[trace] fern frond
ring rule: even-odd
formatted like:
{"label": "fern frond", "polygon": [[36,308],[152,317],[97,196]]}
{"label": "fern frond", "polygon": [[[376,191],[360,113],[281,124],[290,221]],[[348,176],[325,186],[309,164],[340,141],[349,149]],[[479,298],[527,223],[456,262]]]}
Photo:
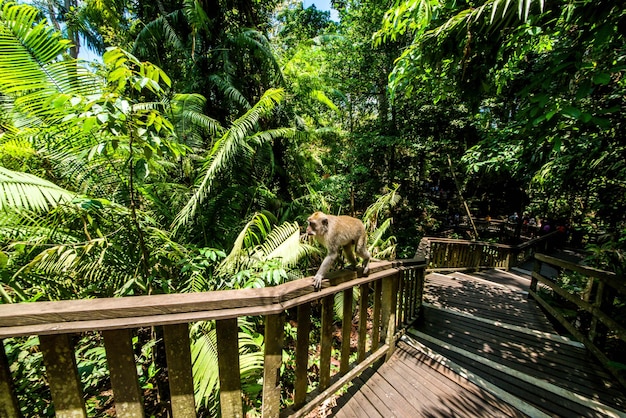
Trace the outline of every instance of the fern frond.
{"label": "fern frond", "polygon": [[266,238],[264,243],[258,247],[254,254],[259,254],[259,256],[266,260],[280,260],[283,268],[295,267],[301,259],[317,251],[314,247],[300,242],[300,228],[296,221],[293,223],[285,223],[274,228]]}

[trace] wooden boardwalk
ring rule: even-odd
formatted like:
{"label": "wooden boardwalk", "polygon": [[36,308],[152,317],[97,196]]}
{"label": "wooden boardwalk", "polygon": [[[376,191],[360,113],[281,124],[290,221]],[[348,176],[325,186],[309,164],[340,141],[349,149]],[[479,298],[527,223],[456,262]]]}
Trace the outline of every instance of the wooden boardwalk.
{"label": "wooden boardwalk", "polygon": [[544,417],[626,417],[626,396],[623,391],[586,351],[582,345],[558,335],[534,301],[527,299],[528,278],[524,275],[493,270],[474,274],[452,273],[447,275],[432,273],[426,278],[424,319],[402,337],[392,358],[377,369],[363,374],[333,408],[332,415],[338,417],[514,417],[519,416]]}

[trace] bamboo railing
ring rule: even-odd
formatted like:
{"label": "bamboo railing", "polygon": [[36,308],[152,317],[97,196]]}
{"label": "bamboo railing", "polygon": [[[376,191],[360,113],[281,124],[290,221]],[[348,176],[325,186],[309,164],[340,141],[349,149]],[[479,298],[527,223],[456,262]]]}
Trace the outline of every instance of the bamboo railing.
{"label": "bamboo railing", "polygon": [[488,242],[426,237],[421,240],[416,256],[422,256],[426,258],[428,271],[434,271],[476,270],[494,268],[509,270],[530,259],[534,253],[546,251],[557,236],[558,232],[554,232],[516,245],[497,244]]}
{"label": "bamboo railing", "polygon": [[[117,298],[0,305],[0,343],[4,338],[37,335],[45,366],[45,373],[57,417],[86,417],[82,386],[77,370],[72,339],[78,333],[98,331],[103,337],[117,417],[144,417],[144,404],[138,382],[132,340],[136,328],[161,327],[164,336],[170,397],[169,401],[171,416],[186,418],[196,415],[190,348],[189,324],[199,321],[216,321],[221,416],[226,417],[243,417],[242,393],[239,369],[238,317],[262,316],[265,331],[262,415],[268,417],[305,415],[379,359],[390,356],[404,327],[415,319],[421,310],[425,263],[422,259],[393,262],[373,262],[368,277],[357,277],[356,272],[335,272],[319,291],[313,291],[311,278],[267,288]],[[297,331],[294,406],[281,411],[281,366],[286,310],[297,310]],[[0,417],[20,417],[20,411],[3,344],[0,344]],[[334,310],[334,295],[341,292],[344,298],[341,346],[339,358],[332,358]],[[318,343],[320,348],[318,389],[308,393],[308,376],[309,346]],[[357,356],[350,364],[353,294],[355,288],[360,289]],[[311,305],[320,302],[322,307],[320,341],[310,341]],[[341,364],[337,373],[331,373],[331,361]],[[368,332],[368,320],[372,326]]]}
{"label": "bamboo railing", "polygon": [[[616,318],[610,313],[617,296],[623,301],[626,296],[626,283],[623,278],[614,273],[576,264],[557,258],[541,254],[535,254],[535,265],[533,269],[529,294],[572,335],[587,348],[614,377],[626,388],[626,376],[623,370],[619,368],[611,361],[600,347],[608,335],[617,338],[626,343],[626,322],[622,319]],[[574,326],[562,313],[546,300],[538,290],[538,286],[548,289],[554,294],[575,305],[579,312],[585,312],[591,316],[588,326]],[[550,278],[541,274],[543,263],[562,271],[575,272],[587,278],[587,290],[579,295],[558,285],[554,278]]]}

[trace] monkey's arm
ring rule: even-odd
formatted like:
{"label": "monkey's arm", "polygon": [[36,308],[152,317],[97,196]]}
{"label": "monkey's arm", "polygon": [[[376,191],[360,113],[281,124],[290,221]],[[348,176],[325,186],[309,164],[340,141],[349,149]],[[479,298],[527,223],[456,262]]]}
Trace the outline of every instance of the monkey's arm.
{"label": "monkey's arm", "polygon": [[326,274],[330,269],[335,261],[338,255],[338,250],[329,250],[328,254],[323,261],[316,274],[314,277],[314,288],[318,291],[321,287],[321,282]]}

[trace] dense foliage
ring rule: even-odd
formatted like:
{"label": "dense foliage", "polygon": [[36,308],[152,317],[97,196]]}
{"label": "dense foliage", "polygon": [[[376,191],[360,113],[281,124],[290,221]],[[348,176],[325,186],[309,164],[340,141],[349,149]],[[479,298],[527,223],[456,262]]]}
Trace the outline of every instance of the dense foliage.
{"label": "dense foliage", "polygon": [[[288,0],[130,1],[121,0],[41,1],[26,5],[0,0],[0,295],[3,303],[270,286],[305,276],[320,252],[300,239],[300,226],[314,209],[361,216],[368,222],[371,249],[379,256],[412,256],[422,235],[435,232],[457,215],[466,215],[465,201],[472,216],[506,216],[514,212],[566,222],[592,236],[608,237],[592,244],[592,261],[596,266],[623,271],[626,211],[626,151],[624,126],[626,12],[618,0],[590,1],[481,0],[477,2],[434,0],[397,0],[390,6],[374,0],[333,0],[340,21],[332,21],[329,13]],[[255,407],[254,390],[261,363],[258,347],[263,343],[252,322],[240,323],[244,381],[249,383],[249,408]],[[216,371],[211,349],[216,334],[211,323],[193,327],[194,368]],[[198,405],[209,414],[216,409],[216,374],[206,373],[196,383]],[[101,382],[103,355],[88,337],[80,342],[91,381]],[[145,388],[158,381],[152,345],[145,345]],[[16,360],[33,345],[32,341],[6,342],[11,359]],[[88,48],[103,58],[90,64],[77,59]],[[43,400],[27,415],[51,414]],[[21,364],[18,372],[25,379],[32,378],[29,364]],[[21,401],[42,395],[35,384]],[[138,347],[151,338],[138,336]],[[107,408],[94,400],[93,409]]]}

